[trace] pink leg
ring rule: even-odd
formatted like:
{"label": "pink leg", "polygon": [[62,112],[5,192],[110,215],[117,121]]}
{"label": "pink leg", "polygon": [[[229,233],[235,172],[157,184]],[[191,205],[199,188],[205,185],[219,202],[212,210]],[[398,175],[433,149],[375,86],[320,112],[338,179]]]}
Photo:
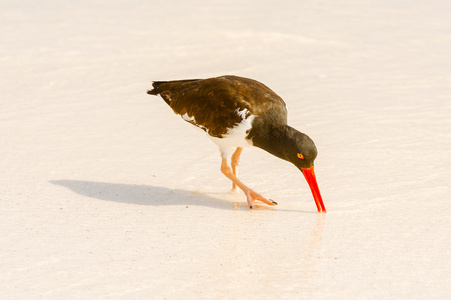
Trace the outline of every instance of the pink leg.
{"label": "pink leg", "polygon": [[233,173],[231,169],[227,164],[227,160],[224,156],[222,159],[221,170],[224,175],[228,178],[245,193],[249,207],[252,208],[254,200],[258,200],[269,205],[277,205],[277,203],[271,200],[269,200],[265,198],[261,195],[253,190],[249,188],[240,181]]}
{"label": "pink leg", "polygon": [[[238,147],[234,153],[233,154],[231,160],[231,164],[233,175],[235,175],[236,178],[237,176],[237,170],[236,168],[239,164],[240,155],[241,155],[243,147]],[[232,191],[236,190],[237,185],[236,184],[236,183],[232,181]]]}

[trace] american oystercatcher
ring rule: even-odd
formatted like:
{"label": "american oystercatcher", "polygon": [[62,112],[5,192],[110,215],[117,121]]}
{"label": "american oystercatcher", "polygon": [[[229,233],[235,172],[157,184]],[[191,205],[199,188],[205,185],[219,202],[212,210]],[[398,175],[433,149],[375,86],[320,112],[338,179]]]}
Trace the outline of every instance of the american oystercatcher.
{"label": "american oystercatcher", "polygon": [[[232,181],[232,189],[238,187],[246,194],[248,206],[252,208],[254,200],[258,200],[269,205],[276,205],[276,202],[267,199],[244,184],[236,177],[236,169],[243,146],[256,146],[280,158],[290,162],[300,169],[309,185],[319,212],[326,212],[317,183],[314,171],[314,161],[317,156],[317,149],[311,138],[306,135],[287,125],[287,110],[285,102],[275,93],[262,83],[251,79],[235,76],[222,76],[213,78],[167,81],[153,81],[153,89],[146,93],[153,95],[160,95],[171,108],[186,121],[204,130],[213,141],[219,146],[222,158],[221,170],[224,175]],[[231,168],[227,162],[231,158]]]}

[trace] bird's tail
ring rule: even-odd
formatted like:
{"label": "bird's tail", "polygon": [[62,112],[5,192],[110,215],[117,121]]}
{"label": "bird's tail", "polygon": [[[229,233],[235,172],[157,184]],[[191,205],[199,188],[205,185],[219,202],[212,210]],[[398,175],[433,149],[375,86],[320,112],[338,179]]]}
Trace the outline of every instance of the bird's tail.
{"label": "bird's tail", "polygon": [[[189,79],[185,80],[165,81],[153,81],[152,83],[153,89],[147,91],[147,94],[153,95],[157,95],[164,91],[169,90],[176,90],[180,88],[186,83],[193,82],[193,81],[197,81],[200,79]],[[165,86],[160,86],[163,85]]]}
{"label": "bird's tail", "polygon": [[167,83],[167,81],[156,81],[152,82],[153,89],[152,90],[148,90],[147,93],[148,94],[153,95],[157,95],[161,93],[161,90],[159,88],[160,85],[164,83]]}

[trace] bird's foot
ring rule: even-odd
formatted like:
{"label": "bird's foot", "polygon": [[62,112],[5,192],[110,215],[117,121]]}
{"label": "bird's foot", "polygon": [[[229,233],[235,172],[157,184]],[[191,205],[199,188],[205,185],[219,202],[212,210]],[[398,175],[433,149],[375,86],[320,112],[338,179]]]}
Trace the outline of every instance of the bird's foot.
{"label": "bird's foot", "polygon": [[266,199],[260,194],[251,189],[247,189],[249,190],[244,191],[247,198],[247,200],[250,210],[251,208],[252,210],[254,201],[257,200],[269,205],[273,206],[278,204],[275,201]]}

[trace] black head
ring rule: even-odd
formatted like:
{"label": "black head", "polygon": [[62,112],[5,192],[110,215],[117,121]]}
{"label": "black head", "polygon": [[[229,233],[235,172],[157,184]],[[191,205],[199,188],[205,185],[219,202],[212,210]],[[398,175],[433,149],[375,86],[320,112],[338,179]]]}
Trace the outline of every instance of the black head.
{"label": "black head", "polygon": [[292,163],[299,168],[309,168],[314,165],[314,161],[317,156],[317,149],[313,141],[310,137],[305,134],[300,132],[293,128],[289,127],[287,131],[287,138],[285,142],[284,149],[284,155],[286,160]]}
{"label": "black head", "polygon": [[280,126],[258,130],[255,129],[250,132],[250,138],[252,139],[254,146],[259,147],[280,158],[292,163],[299,168],[308,168],[312,166],[314,161],[317,156],[317,149],[312,139],[305,134],[287,125]]}
{"label": "black head", "polygon": [[318,210],[318,212],[326,212],[326,210],[318,186],[314,170],[314,161],[317,156],[317,149],[312,139],[306,135],[292,128],[287,130],[287,140],[285,150],[285,155],[286,159],[295,165],[303,174],[310,188]]}
{"label": "black head", "polygon": [[322,198],[319,190],[314,171],[314,161],[317,156],[317,149],[312,139],[306,135],[287,125],[283,125],[264,130],[255,130],[250,133],[254,146],[259,147],[280,158],[288,161],[295,165],[303,174],[312,192],[318,211],[319,212],[326,212]]}

